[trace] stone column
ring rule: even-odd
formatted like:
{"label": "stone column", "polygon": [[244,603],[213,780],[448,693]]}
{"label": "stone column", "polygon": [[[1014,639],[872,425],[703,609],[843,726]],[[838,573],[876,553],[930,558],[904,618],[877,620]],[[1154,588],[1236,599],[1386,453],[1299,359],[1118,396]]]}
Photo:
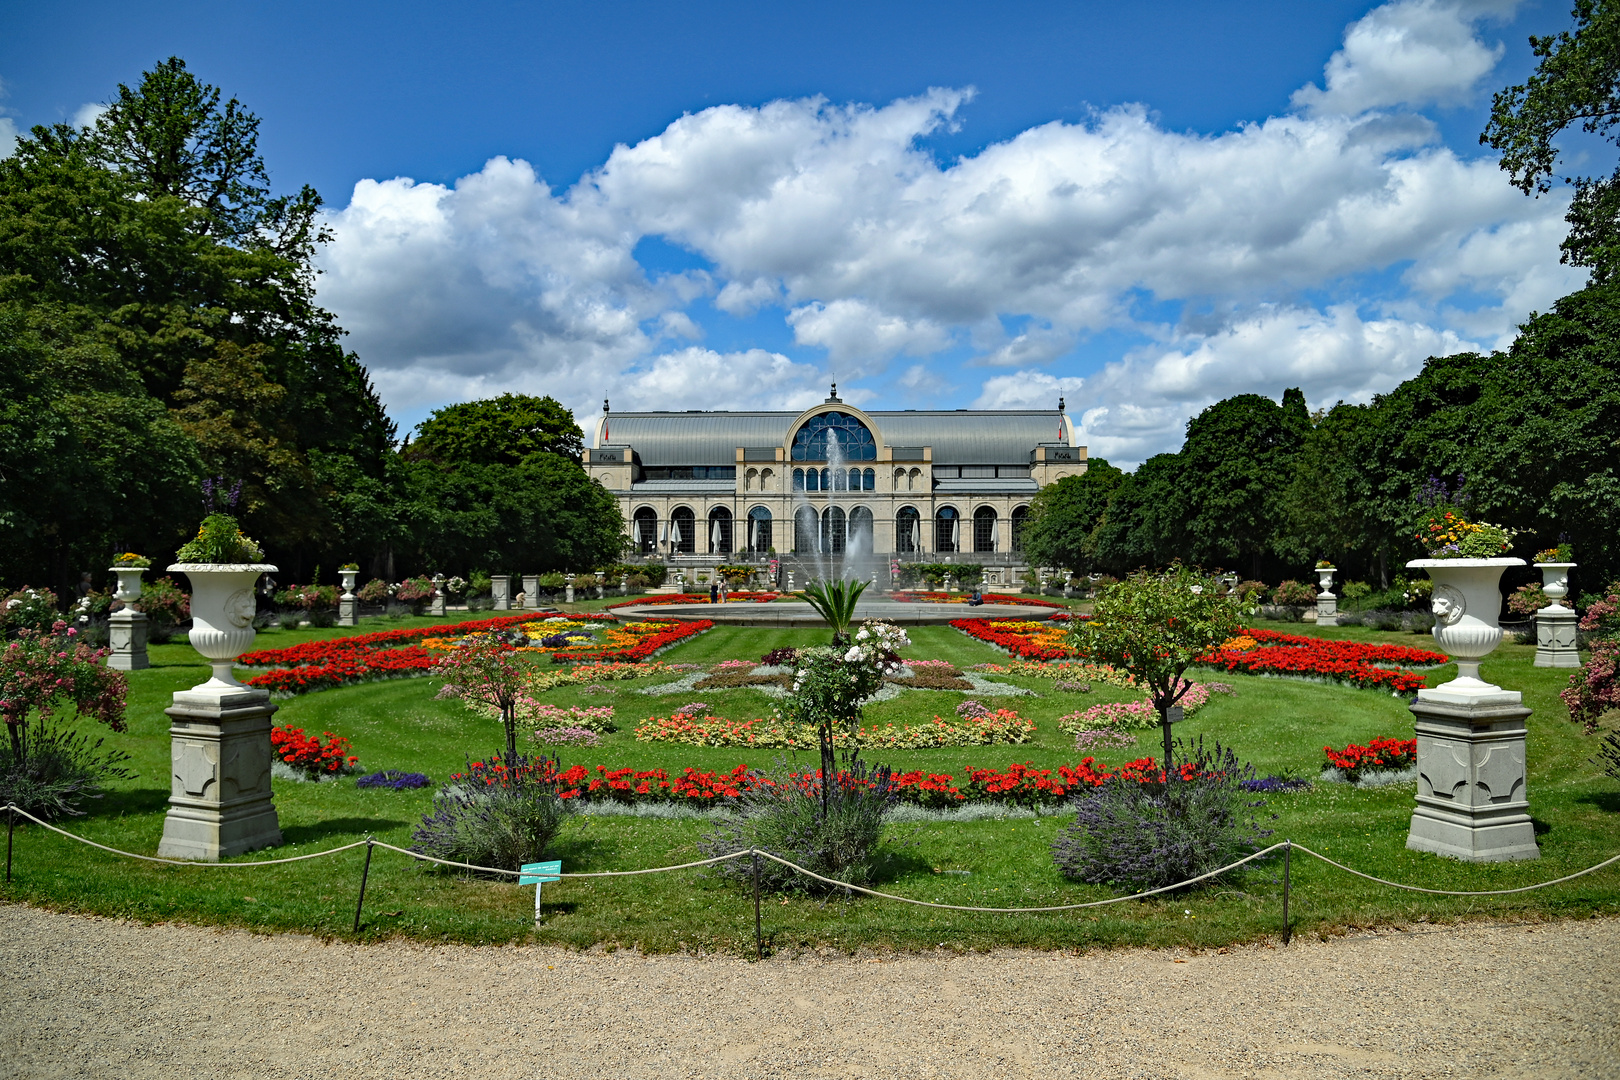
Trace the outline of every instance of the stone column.
{"label": "stone column", "polygon": [[525,596],[524,608],[532,609],[539,607],[539,574],[523,574],[522,579],[523,589]]}
{"label": "stone column", "polygon": [[1337,626],[1337,596],[1330,591],[1336,567],[1319,567],[1315,570],[1319,578],[1320,591],[1316,599],[1316,626]]}
{"label": "stone column", "polygon": [[357,626],[359,618],[358,611],[358,600],[354,593],[354,587],[358,574],[358,570],[339,570],[343,590],[339,599],[339,611],[337,624],[343,626]]}
{"label": "stone column", "polygon": [[193,584],[191,644],[211,662],[213,677],[189,690],[176,692],[167,714],[171,719],[171,794],[158,855],[214,861],[283,842],[271,793],[271,718],[276,710],[266,691],[245,686],[235,680],[231,662],[254,641],[252,583],[259,574],[277,569],[268,565],[175,564],[168,569],[186,573]]}
{"label": "stone column", "polygon": [[1420,690],[1412,707],[1418,747],[1418,788],[1407,848],[1478,862],[1540,858],[1528,811],[1525,721],[1532,712],[1522,705],[1521,694],[1484,682],[1479,676],[1479,662],[1495,648],[1503,635],[1497,620],[1501,601],[1498,583],[1503,569],[1523,561],[1503,559],[1416,560],[1407,567],[1427,569],[1434,580],[1435,640],[1458,661],[1459,677],[1437,688]]}
{"label": "stone column", "polygon": [[510,581],[510,575],[491,575],[491,592],[493,603],[493,610],[502,611],[511,610],[511,600],[509,591]]}
{"label": "stone column", "polygon": [[436,573],[433,577],[434,595],[430,603],[429,614],[437,616],[442,616],[446,614],[446,598],[444,592],[444,586],[445,576],[441,573]]}
{"label": "stone column", "polygon": [[1572,563],[1536,563],[1544,578],[1544,592],[1554,602],[1536,613],[1537,645],[1534,667],[1577,668],[1581,666],[1577,643],[1577,616],[1575,611],[1562,605],[1561,601],[1568,595],[1568,571],[1576,565]]}
{"label": "stone column", "polygon": [[149,665],[147,650],[148,620],[146,615],[130,606],[140,597],[142,568],[114,567],[110,570],[117,576],[118,584],[114,597],[125,606],[109,614],[109,641],[111,652],[106,661],[108,668],[127,671],[147,669]]}

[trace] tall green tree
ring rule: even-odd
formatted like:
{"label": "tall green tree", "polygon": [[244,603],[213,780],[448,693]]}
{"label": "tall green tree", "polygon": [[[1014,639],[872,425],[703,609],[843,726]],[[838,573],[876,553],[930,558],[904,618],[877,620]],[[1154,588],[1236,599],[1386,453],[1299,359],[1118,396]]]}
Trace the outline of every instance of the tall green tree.
{"label": "tall green tree", "polygon": [[[1611,143],[1620,142],[1620,5],[1610,0],[1576,0],[1572,11],[1573,29],[1528,40],[1540,63],[1525,83],[1505,88],[1494,96],[1491,116],[1480,141],[1502,152],[1501,166],[1524,193],[1547,193],[1565,166],[1560,138],[1572,127]],[[1589,268],[1595,283],[1610,281],[1620,264],[1620,167],[1610,175],[1563,176],[1575,191],[1567,216],[1571,229],[1562,246],[1564,262]]]}
{"label": "tall green tree", "polygon": [[1103,458],[1091,458],[1086,473],[1062,479],[1041,489],[1032,501],[1031,514],[1023,534],[1024,551],[1033,565],[1060,567],[1080,571],[1089,570],[1096,561],[1097,532],[1113,495],[1126,475]]}
{"label": "tall green tree", "polygon": [[416,442],[410,448],[409,456],[446,465],[515,465],[538,453],[552,454],[580,461],[583,451],[583,434],[571,412],[553,398],[508,393],[496,398],[455,404],[436,410],[418,426]]}

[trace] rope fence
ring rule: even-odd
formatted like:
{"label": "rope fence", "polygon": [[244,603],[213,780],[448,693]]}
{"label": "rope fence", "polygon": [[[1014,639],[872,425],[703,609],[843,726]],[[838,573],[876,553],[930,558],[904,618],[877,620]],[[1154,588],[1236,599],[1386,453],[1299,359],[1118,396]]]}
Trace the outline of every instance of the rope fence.
{"label": "rope fence", "polygon": [[[1392,881],[1359,871],[1287,838],[1222,867],[1171,885],[1094,901],[1035,907],[990,907],[933,902],[883,892],[820,875],[766,850],[750,848],[703,860],[645,869],[556,873],[554,877],[579,879],[641,876],[702,868],[746,857],[752,861],[757,956],[763,957],[760,903],[760,859],[767,859],[807,878],[835,888],[918,907],[971,913],[1007,915],[1053,913],[1101,907],[1168,893],[1215,878],[1279,851],[1283,852],[1282,939],[1284,946],[1290,942],[1291,855],[1296,850],[1336,869],[1386,887],[1438,896],[1483,897],[1511,895],[1561,885],[1620,862],[1620,853],[1569,875],[1526,886],[1492,890],[1451,890],[1430,888]],[[165,865],[230,869],[283,865],[332,856],[364,846],[366,850],[354,922],[354,932],[359,933],[373,850],[379,847],[420,862],[518,878],[526,872],[441,859],[369,837],[319,852],[274,859],[227,862],[206,862],[149,856],[112,847],[69,832],[8,802],[8,820],[5,881],[12,881],[13,842],[19,816],[59,835],[116,856]]]}

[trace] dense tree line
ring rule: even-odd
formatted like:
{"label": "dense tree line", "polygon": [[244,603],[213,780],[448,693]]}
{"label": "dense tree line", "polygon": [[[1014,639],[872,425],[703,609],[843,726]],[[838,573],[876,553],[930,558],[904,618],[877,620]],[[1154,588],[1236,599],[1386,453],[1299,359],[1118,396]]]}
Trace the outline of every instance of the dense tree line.
{"label": "dense tree line", "polygon": [[1565,538],[1574,544],[1587,591],[1620,577],[1620,538],[1614,525],[1620,502],[1620,283],[1591,285],[1526,322],[1516,343],[1506,353],[1462,354],[1428,360],[1420,374],[1365,405],[1340,403],[1310,414],[1299,390],[1287,390],[1279,403],[1253,394],[1216,402],[1190,421],[1180,451],[1153,456],[1128,475],[1097,458],[1087,474],[1053,484],[1038,495],[1025,543],[1032,557],[1055,566],[1115,573],[1182,560],[1271,581],[1302,576],[1319,557],[1331,560],[1350,577],[1387,584],[1405,561],[1422,555],[1409,530],[1424,485],[1435,479],[1454,491],[1461,487],[1475,517],[1522,531],[1514,553],[1526,557]]}
{"label": "dense tree line", "polygon": [[256,144],[259,119],[171,58],[119,92],[91,127],[37,126],[0,165],[0,580],[72,587],[83,568],[100,573],[112,551],[137,550],[161,561],[197,528],[206,481],[236,492],[237,515],[292,580],[351,559],[370,561],[372,572],[391,576],[432,570],[582,568],[618,557],[618,510],[579,466],[580,432],[567,411],[550,399],[510,397],[444,409],[425,425],[416,446],[403,449],[359,358],[342,347],[343,332],[314,299],[321,199],[310,187],[275,197]]}

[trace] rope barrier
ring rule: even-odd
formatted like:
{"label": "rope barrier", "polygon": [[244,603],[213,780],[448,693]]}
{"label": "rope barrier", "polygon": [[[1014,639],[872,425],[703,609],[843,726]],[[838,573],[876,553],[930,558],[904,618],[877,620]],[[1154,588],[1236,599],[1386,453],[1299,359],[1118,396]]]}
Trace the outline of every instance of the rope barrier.
{"label": "rope barrier", "polygon": [[[1171,892],[1214,878],[1280,850],[1284,851],[1283,938],[1286,945],[1290,936],[1289,904],[1291,852],[1296,849],[1342,871],[1388,887],[1434,895],[1470,897],[1511,895],[1563,884],[1620,862],[1620,853],[1588,868],[1545,882],[1508,889],[1467,891],[1436,889],[1395,882],[1359,871],[1291,840],[1283,840],[1222,867],[1171,885],[1095,901],[1035,907],[991,907],[933,902],[888,893],[823,876],[767,851],[751,848],[712,858],[662,867],[628,870],[558,873],[563,878],[629,877],[707,867],[745,857],[752,860],[756,911],[756,937],[760,937],[759,896],[759,859],[767,859],[806,877],[830,886],[882,899],[932,909],[992,914],[1022,914],[1051,913],[1101,907]],[[240,868],[288,864],[334,855],[363,846],[366,850],[354,925],[358,933],[373,849],[382,848],[421,862],[513,877],[523,877],[523,871],[484,866],[439,858],[370,838],[314,853],[277,859],[236,862],[206,862],[149,856],[114,848],[62,829],[8,802],[7,882],[11,880],[11,833],[18,815],[62,836],[118,856],[165,865],[223,868]]]}

